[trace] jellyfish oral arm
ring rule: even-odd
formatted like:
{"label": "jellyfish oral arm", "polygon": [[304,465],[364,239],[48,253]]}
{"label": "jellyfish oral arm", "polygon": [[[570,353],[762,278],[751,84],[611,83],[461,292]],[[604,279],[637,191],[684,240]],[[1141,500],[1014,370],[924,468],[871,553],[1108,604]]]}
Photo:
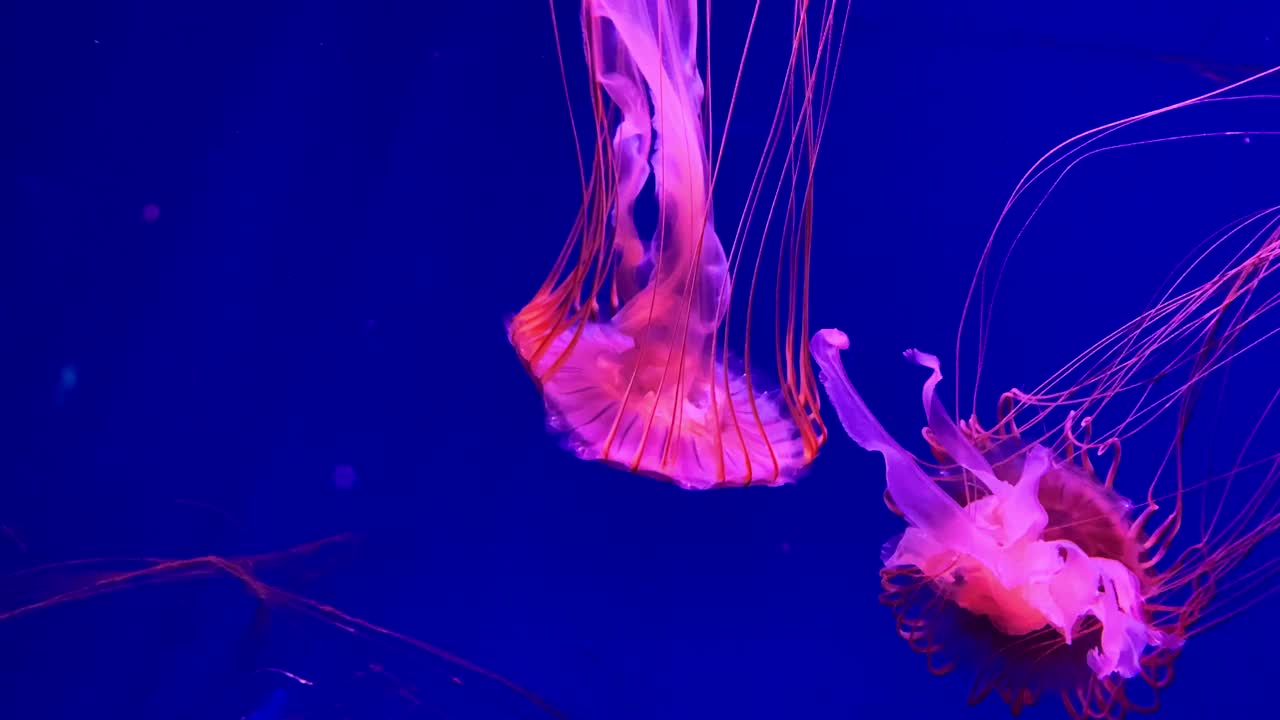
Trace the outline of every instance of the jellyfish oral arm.
{"label": "jellyfish oral arm", "polygon": [[934,537],[950,536],[965,540],[971,525],[962,508],[926,475],[911,455],[891,437],[871,412],[850,381],[841,364],[839,352],[849,346],[847,335],[838,330],[827,329],[817,332],[811,343],[812,354],[820,370],[820,381],[827,393],[847,434],[864,449],[882,454],[886,463],[886,483],[894,502],[911,524]]}
{"label": "jellyfish oral arm", "polygon": [[[638,70],[627,53],[618,51],[612,59],[613,69],[609,71],[602,70],[599,75],[601,85],[619,108],[621,118],[612,140],[617,164],[617,211],[613,214],[616,224],[613,241],[618,253],[618,289],[620,301],[625,302],[635,295],[641,286],[637,272],[646,255],[634,219],[634,209],[637,198],[649,177],[649,164],[652,130],[648,103]],[[597,65],[603,65],[604,58],[596,57]],[[598,56],[605,48],[596,48]]]}
{"label": "jellyfish oral arm", "polygon": [[[807,331],[807,299],[801,301],[799,267],[808,263],[808,229],[781,233],[793,271],[786,281],[780,265],[775,302],[786,303],[787,333],[774,332],[782,388],[775,393],[752,379],[751,332],[756,273],[738,295],[746,305],[745,315],[732,312],[733,274],[713,220],[708,106],[698,61],[699,4],[693,0],[582,0],[582,19],[595,131],[595,154],[590,173],[583,172],[583,201],[579,216],[547,280],[508,325],[508,336],[544,396],[549,425],[580,457],[667,479],[691,489],[754,485],[775,486],[792,482],[813,458],[826,436],[814,405],[817,393],[807,362],[794,363],[795,317]],[[806,128],[819,65],[802,63],[806,82],[784,84],[784,99],[806,87],[802,114],[791,122]],[[790,72],[796,74],[795,53],[806,45],[805,4],[799,4]],[[730,352],[731,317],[744,327],[741,352]],[[830,3],[822,15],[828,27],[833,16]],[[762,251],[768,235],[766,226],[757,242]],[[656,224],[650,229],[650,209],[656,209]]]}
{"label": "jellyfish oral arm", "polygon": [[[588,5],[589,20],[600,25],[599,42],[594,49],[600,82],[622,112],[623,119],[615,134],[614,143],[619,165],[619,249],[624,301],[639,291],[634,276],[642,260],[653,262],[656,275],[650,289],[667,284],[701,290],[689,294],[688,330],[699,339],[713,331],[726,308],[719,295],[725,281],[726,257],[713,225],[708,190],[709,170],[700,114],[704,90],[696,64],[696,3],[641,0],[604,0]],[[636,231],[631,211],[649,173],[646,165],[651,162],[663,226],[646,254]],[[633,305],[646,320],[651,319],[648,303]],[[650,133],[657,138],[650,147]]]}
{"label": "jellyfish oral arm", "polygon": [[910,525],[887,562],[886,567],[915,567],[947,598],[969,612],[987,617],[998,630],[1009,635],[1023,635],[1051,625],[1069,645],[1082,620],[1091,615],[1102,627],[1100,642],[1088,655],[1089,666],[1098,677],[1138,675],[1143,654],[1149,649],[1175,646],[1178,640],[1147,624],[1139,578],[1121,561],[1089,555],[1070,539],[1043,540],[1049,517],[1038,496],[1041,481],[1057,462],[1048,448],[1031,444],[1016,484],[997,478],[988,461],[950,419],[934,391],[941,378],[936,357],[910,350],[906,357],[933,371],[922,392],[931,435],[961,468],[989,490],[989,494],[962,505],[923,471],[915,457],[894,441],[859,396],[843,368],[838,352],[848,347],[848,338],[838,330],[821,330],[812,340],[811,351],[821,371],[820,380],[850,437],[863,448],[884,455],[889,495]]}

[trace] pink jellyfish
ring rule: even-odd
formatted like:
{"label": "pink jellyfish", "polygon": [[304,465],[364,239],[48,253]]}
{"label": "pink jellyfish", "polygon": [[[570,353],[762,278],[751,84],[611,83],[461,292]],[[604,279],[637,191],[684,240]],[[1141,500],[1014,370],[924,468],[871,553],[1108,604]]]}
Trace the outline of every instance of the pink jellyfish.
{"label": "pink jellyfish", "polygon": [[[725,142],[713,145],[711,96],[699,67],[699,12],[695,0],[583,0],[581,11],[596,143],[589,171],[583,171],[583,205],[571,234],[541,288],[509,324],[509,338],[543,394],[551,427],[566,434],[571,448],[585,459],[601,460],[693,488],[787,483],[812,459],[825,439],[814,376],[802,343],[808,335],[808,289],[813,169],[825,121],[849,4],[838,19],[836,3],[826,3],[814,18],[806,1],[797,1],[787,29],[792,49],[770,127],[732,240],[726,249],[715,226],[712,199]],[[766,393],[752,368],[753,319],[770,305],[780,389]],[[656,230],[644,238],[636,201],[651,188],[657,209]],[[756,6],[723,122],[727,130],[752,33],[759,32]],[[778,271],[762,271],[762,259],[776,257]]]}
{"label": "pink jellyfish", "polygon": [[[904,533],[883,551],[882,598],[896,613],[898,632],[941,675],[964,661],[978,666],[971,703],[996,691],[1016,713],[1046,692],[1059,696],[1072,717],[1113,718],[1158,707],[1158,691],[1171,681],[1173,662],[1188,640],[1275,591],[1280,560],[1249,557],[1259,543],[1280,528],[1280,446],[1257,452],[1262,437],[1280,438],[1274,426],[1280,386],[1244,388],[1260,415],[1226,473],[1194,478],[1193,424],[1208,395],[1221,404],[1227,397],[1226,367],[1273,345],[1280,328],[1262,323],[1280,304],[1274,272],[1280,268],[1280,205],[1243,217],[1202,243],[1172,275],[1145,312],[1099,341],[1033,391],[1010,390],[1000,397],[995,427],[983,428],[976,416],[954,422],[938,393],[942,377],[938,358],[912,349],[905,357],[930,371],[923,390],[926,440],[937,462],[924,462],[891,437],[856,391],[839,360],[848,338],[838,330],[820,330],[810,344],[824,387],[847,433],[861,447],[884,455],[887,505],[908,522]],[[1023,177],[1001,219],[1035,181],[1055,188],[1074,165],[1105,150],[1236,134],[1215,129],[1126,142],[1118,133],[1146,119],[1196,105],[1210,108],[1250,102],[1274,105],[1277,96],[1236,90],[1280,70],[1275,69],[1207,95],[1098,128],[1059,145]],[[1118,464],[1121,441],[1168,427],[1171,436],[1157,454],[1154,475],[1133,482],[1142,494],[1131,492]],[[998,226],[982,257],[969,300],[980,295],[978,369],[991,336],[991,307],[1001,272],[985,273],[993,258],[1007,271],[1008,251],[994,258]],[[1106,452],[1112,458],[1104,473],[1093,464]],[[1202,392],[1212,377],[1214,393]],[[1263,128],[1255,136],[1280,134]]]}
{"label": "pink jellyfish", "polygon": [[[298,717],[292,710],[307,706],[327,716],[330,708],[345,718],[352,706],[385,716],[409,716],[428,708],[434,716],[443,707],[487,717],[521,708],[528,717],[563,718],[564,714],[544,699],[503,676],[438,647],[372,623],[287,587],[332,562],[334,553],[350,552],[352,535],[339,535],[277,551],[253,555],[176,558],[88,558],[27,567],[6,574],[0,600],[0,625],[7,643],[25,661],[14,664],[16,681],[52,673],[61,679],[67,672],[67,657],[94,657],[92,650],[123,636],[146,650],[139,656],[168,668],[221,677],[220,692],[238,682],[236,695],[248,696],[253,687],[276,686],[265,707],[246,713],[250,717]],[[112,717],[137,706],[137,683],[112,684],[108,693],[100,680],[90,685],[96,708],[117,708]],[[184,706],[165,708],[170,716],[182,716],[196,709],[184,694],[169,690],[152,695],[149,707],[180,700]],[[178,653],[166,658],[163,651],[179,651],[169,643],[154,643],[177,629],[189,640]],[[155,684],[143,660],[128,669],[129,679]],[[47,704],[56,711],[76,706],[76,692]],[[101,633],[66,633],[68,622],[72,628],[89,624],[111,628]],[[155,622],[154,607],[183,608]],[[241,632],[225,632],[243,621]],[[208,658],[192,648],[212,651]],[[231,657],[236,665],[217,665]],[[198,664],[185,668],[193,656]]]}

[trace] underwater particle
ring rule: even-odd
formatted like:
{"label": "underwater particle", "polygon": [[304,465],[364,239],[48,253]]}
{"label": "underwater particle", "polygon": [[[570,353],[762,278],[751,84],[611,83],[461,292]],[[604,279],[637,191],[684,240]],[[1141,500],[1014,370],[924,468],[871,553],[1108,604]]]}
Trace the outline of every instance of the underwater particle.
{"label": "underwater particle", "polygon": [[62,406],[67,400],[70,394],[78,384],[78,370],[74,364],[67,364],[61,368],[55,388],[55,395],[54,400],[55,406]]}
{"label": "underwater particle", "polygon": [[142,220],[147,223],[153,223],[158,220],[160,212],[158,206],[153,203],[148,203],[142,208],[141,215]]}
{"label": "underwater particle", "polygon": [[66,391],[73,390],[77,383],[78,375],[76,367],[72,364],[68,364],[62,368],[60,372],[59,383],[60,387]]}
{"label": "underwater particle", "polygon": [[333,476],[333,483],[336,488],[342,490],[349,490],[354,486],[356,479],[356,475],[354,470],[350,465],[340,464],[334,467]]}
{"label": "underwater particle", "polygon": [[253,710],[241,720],[273,720],[281,717],[288,700],[286,691],[282,688],[277,688],[271,693],[263,704]]}

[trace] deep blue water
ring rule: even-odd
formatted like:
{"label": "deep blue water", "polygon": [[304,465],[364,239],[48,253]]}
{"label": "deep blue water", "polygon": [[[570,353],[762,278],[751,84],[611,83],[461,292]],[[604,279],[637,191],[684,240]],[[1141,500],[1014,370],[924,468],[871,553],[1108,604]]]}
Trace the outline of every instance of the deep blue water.
{"label": "deep blue water", "polygon": [[[546,6],[540,2],[215,4],[131,3],[8,8],[7,111],[10,179],[3,245],[3,459],[0,520],[22,543],[0,544],[5,570],[76,558],[259,554],[345,533],[334,546],[262,568],[283,586],[457,654],[537,693],[570,718],[1006,716],[998,700],[968,709],[964,674],[935,679],[897,636],[878,598],[879,547],[902,528],[881,502],[883,466],[838,432],[807,476],[790,488],[697,493],[577,460],[545,431],[542,402],[504,337],[503,320],[532,296],[567,232],[581,194]],[[818,172],[813,321],[851,333],[850,371],[891,432],[913,442],[920,426],[919,373],[900,359],[905,347],[948,353],[981,244],[1016,179],[1044,151],[1077,131],[1204,92],[1280,61],[1280,12],[1263,4],[1219,3],[1173,10],[1160,4],[966,7],[871,2],[856,7]],[[200,578],[151,586],[0,622],[0,718],[541,717],[527,704],[481,678],[395,644],[365,641],[278,605],[256,603],[231,580]],[[1276,142],[1218,142],[1098,159],[1056,193],[1007,286],[987,377],[1001,387],[1031,384],[1139,310],[1184,250],[1236,216],[1277,201]],[[1163,717],[1260,716],[1272,706],[1270,635],[1280,603],[1273,600],[1187,645]],[[6,596],[41,597],[101,576],[67,569],[44,577],[1,580]],[[572,6],[559,12],[571,71],[580,68]],[[1248,365],[1231,382],[1274,389],[1274,375]],[[725,177],[748,178],[756,158],[728,154]],[[726,35],[730,47],[744,8],[720,1]],[[1277,128],[1275,104],[1269,117],[1231,116],[1225,123]],[[1239,436],[1249,425],[1226,417],[1217,431]],[[268,666],[306,675],[316,685],[300,686]],[[1047,700],[1031,716],[1061,717]],[[768,119],[744,115],[744,134]],[[395,694],[412,682],[417,701]]]}

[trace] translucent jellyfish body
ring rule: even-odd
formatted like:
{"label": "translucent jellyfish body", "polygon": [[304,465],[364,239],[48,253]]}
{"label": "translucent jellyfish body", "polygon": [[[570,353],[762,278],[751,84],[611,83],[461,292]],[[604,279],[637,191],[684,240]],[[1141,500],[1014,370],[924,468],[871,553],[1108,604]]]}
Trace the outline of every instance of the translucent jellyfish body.
{"label": "translucent jellyfish body", "polygon": [[[727,248],[716,228],[712,197],[717,175],[711,104],[699,65],[699,10],[690,0],[588,0],[581,5],[597,147],[590,168],[584,171],[583,206],[571,234],[544,285],[509,324],[510,341],[543,392],[550,424],[581,457],[664,478],[690,489],[790,482],[815,456],[826,435],[816,408],[817,389],[802,342],[808,334],[808,271],[812,206],[812,174],[848,5],[838,17],[836,2],[810,12],[808,3],[797,3],[790,30],[791,46],[782,88],[736,231]],[[752,327],[770,322],[779,377],[776,389],[766,389],[751,352]],[[651,194],[654,218],[636,207]]]}
{"label": "translucent jellyfish body", "polygon": [[[1198,243],[1160,282],[1144,310],[1103,336],[1031,390],[1011,389],[1000,395],[993,427],[980,424],[977,399],[1000,316],[1012,331],[1004,352],[1029,348],[1025,362],[1045,353],[1055,334],[1027,323],[1036,313],[992,312],[1002,282],[1021,270],[1013,251],[1036,238],[1031,223],[1072,168],[1109,150],[1175,148],[1177,142],[1237,141],[1247,127],[1252,159],[1280,136],[1275,126],[1276,95],[1255,88],[1280,67],[1197,98],[1096,128],[1060,145],[1027,172],[1001,214],[1001,223],[1013,223],[1023,196],[1032,198],[1024,221],[1005,233],[998,224],[983,252],[964,311],[956,351],[957,379],[972,383],[974,410],[951,418],[938,393],[942,375],[937,357],[912,350],[906,358],[930,371],[924,383],[925,438],[934,458],[924,460],[891,436],[849,380],[838,354],[849,342],[839,330],[821,330],[810,342],[823,385],[847,433],[858,445],[885,457],[885,503],[908,524],[883,550],[882,600],[894,610],[898,632],[940,674],[961,666],[975,672],[971,703],[995,691],[1016,713],[1045,693],[1058,696],[1072,717],[1111,718],[1159,707],[1160,691],[1172,681],[1174,661],[1194,637],[1279,591],[1280,560],[1257,550],[1280,528],[1280,388],[1275,377],[1280,337],[1280,204],[1249,211]],[[1135,283],[1162,244],[1138,236],[1144,266],[1131,271]],[[1162,134],[1133,137],[1131,128],[1160,116]],[[1105,284],[1045,288],[1044,292],[1107,293]],[[1118,462],[1122,445],[1141,448],[1126,476]],[[1074,246],[1049,254],[1054,259],[1082,251]],[[960,366],[974,370],[973,378],[961,378]]]}

